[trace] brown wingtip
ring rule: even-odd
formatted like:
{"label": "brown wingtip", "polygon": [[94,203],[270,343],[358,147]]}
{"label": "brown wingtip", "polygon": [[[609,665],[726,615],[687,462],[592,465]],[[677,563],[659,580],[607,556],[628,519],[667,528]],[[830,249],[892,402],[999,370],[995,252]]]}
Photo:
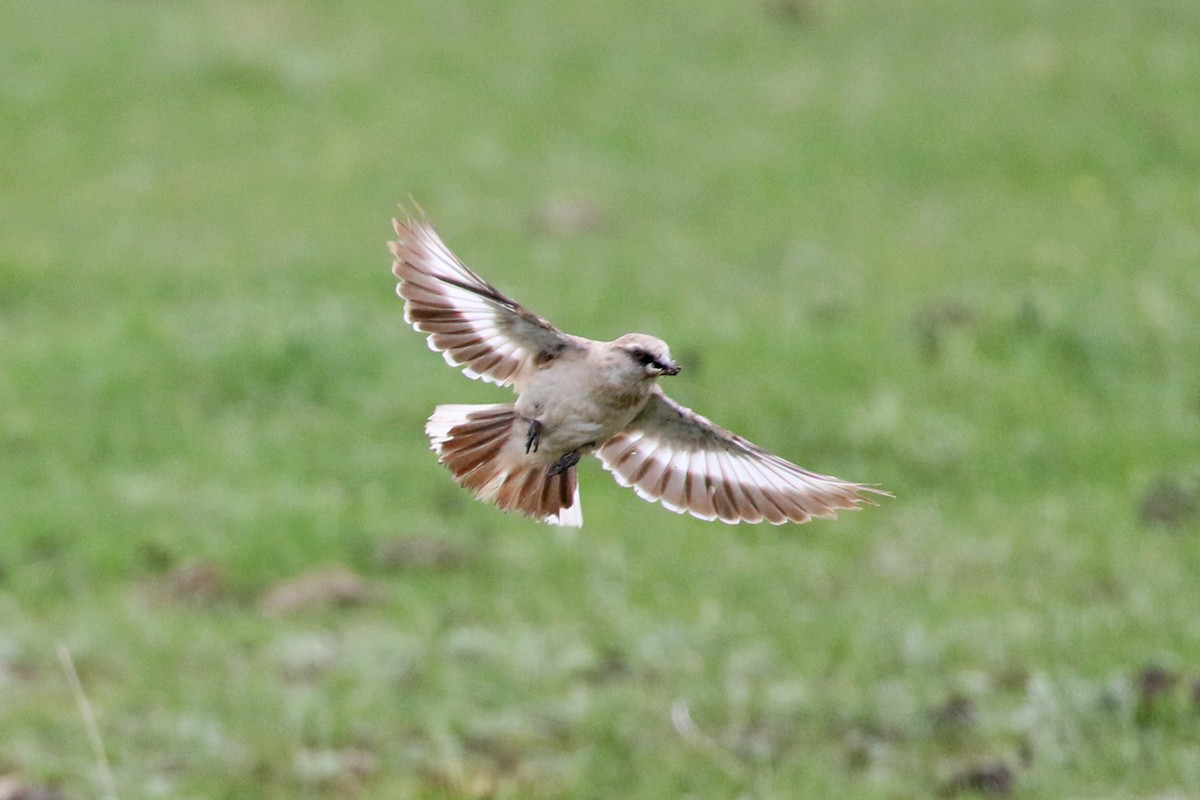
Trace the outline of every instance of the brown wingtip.
{"label": "brown wingtip", "polygon": [[895,499],[895,495],[890,491],[879,488],[879,484],[860,484],[855,487],[855,493],[854,502],[867,505],[878,507],[879,503],[865,493],[891,499]]}
{"label": "brown wingtip", "polygon": [[[397,229],[397,233],[401,227],[410,228],[419,224],[429,224],[430,220],[428,215],[418,202],[410,195],[407,202],[397,203],[398,217],[393,219],[393,224]],[[400,221],[401,216],[406,222]]]}

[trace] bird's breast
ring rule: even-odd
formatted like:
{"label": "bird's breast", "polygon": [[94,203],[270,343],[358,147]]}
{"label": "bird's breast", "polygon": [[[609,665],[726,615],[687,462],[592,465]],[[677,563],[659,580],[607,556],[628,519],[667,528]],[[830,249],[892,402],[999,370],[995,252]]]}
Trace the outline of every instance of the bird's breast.
{"label": "bird's breast", "polygon": [[565,452],[594,443],[599,444],[626,427],[646,403],[650,389],[649,384],[631,386],[608,379],[603,370],[597,370],[585,362],[552,367],[540,373],[526,386],[517,403],[517,411],[523,416],[538,419],[543,425],[543,447]]}

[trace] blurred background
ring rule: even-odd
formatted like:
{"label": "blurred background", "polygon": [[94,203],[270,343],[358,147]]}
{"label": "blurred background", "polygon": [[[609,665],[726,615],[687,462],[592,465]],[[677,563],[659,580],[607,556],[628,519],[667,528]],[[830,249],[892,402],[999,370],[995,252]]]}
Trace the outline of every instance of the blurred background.
{"label": "blurred background", "polygon": [[[1136,2],[779,0],[596,4],[427,2],[9,2],[0,6],[0,789],[2,797],[103,797],[105,777],[55,647],[73,657],[122,798],[1187,797],[1200,792],[1200,6],[1189,0]],[[385,245],[398,203],[419,202],[458,255],[503,290],[567,330],[600,339],[639,329],[665,338],[687,370],[668,387],[679,401],[804,466],[894,491],[880,507],[801,527],[729,526],[676,516],[616,486],[595,462],[582,470],[584,529],[558,532],[470,500],[429,453],[421,424],[438,402],[505,402],[508,392],[455,375],[403,321]]]}

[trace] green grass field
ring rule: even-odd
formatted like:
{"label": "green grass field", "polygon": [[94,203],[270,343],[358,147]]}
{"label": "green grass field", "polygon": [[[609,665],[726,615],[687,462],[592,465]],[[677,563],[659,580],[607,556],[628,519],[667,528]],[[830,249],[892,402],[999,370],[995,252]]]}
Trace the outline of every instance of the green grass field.
{"label": "green grass field", "polygon": [[[95,715],[119,799],[180,798],[1162,798],[1200,797],[1200,5],[1188,0],[1134,2],[789,0],[581,4],[214,2],[50,4],[13,0],[0,9],[0,781],[73,799],[103,797],[103,773],[55,648],[69,651]],[[664,337],[687,370],[667,388],[680,401],[806,467],[893,490],[882,506],[801,527],[732,527],[676,516],[616,486],[595,462],[582,469],[585,528],[570,534],[502,514],[459,491],[428,450],[421,423],[438,402],[502,402],[508,391],[456,376],[403,321],[386,250],[390,217],[413,198],[460,256],[505,291],[569,331],[604,339],[635,329]]]}

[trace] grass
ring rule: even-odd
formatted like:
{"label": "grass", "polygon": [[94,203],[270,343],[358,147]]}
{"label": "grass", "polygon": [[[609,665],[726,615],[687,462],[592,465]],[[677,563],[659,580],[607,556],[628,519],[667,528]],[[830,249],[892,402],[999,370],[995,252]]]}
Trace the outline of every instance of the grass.
{"label": "grass", "polygon": [[[102,794],[102,777],[55,649],[65,643],[92,704],[120,797],[790,797],[913,798],[970,793],[1032,797],[1165,797],[1200,793],[1200,614],[1200,341],[1199,52],[1193,3],[786,2],[488,6],[237,2],[133,5],[85,1],[59,7],[18,1],[0,9],[0,539],[0,773],[77,798]],[[420,424],[437,402],[495,402],[505,392],[455,376],[402,322],[384,246],[390,214],[411,195],[461,256],[505,290],[568,330],[601,338],[639,329],[665,337],[688,369],[669,389],[679,400],[803,465],[895,491],[883,507],[796,529],[710,525],[644,504],[593,465],[583,471],[584,530],[573,536],[500,514],[458,492],[427,450]],[[263,610],[270,591],[343,564],[363,581],[347,606],[318,598],[287,614]]]}

